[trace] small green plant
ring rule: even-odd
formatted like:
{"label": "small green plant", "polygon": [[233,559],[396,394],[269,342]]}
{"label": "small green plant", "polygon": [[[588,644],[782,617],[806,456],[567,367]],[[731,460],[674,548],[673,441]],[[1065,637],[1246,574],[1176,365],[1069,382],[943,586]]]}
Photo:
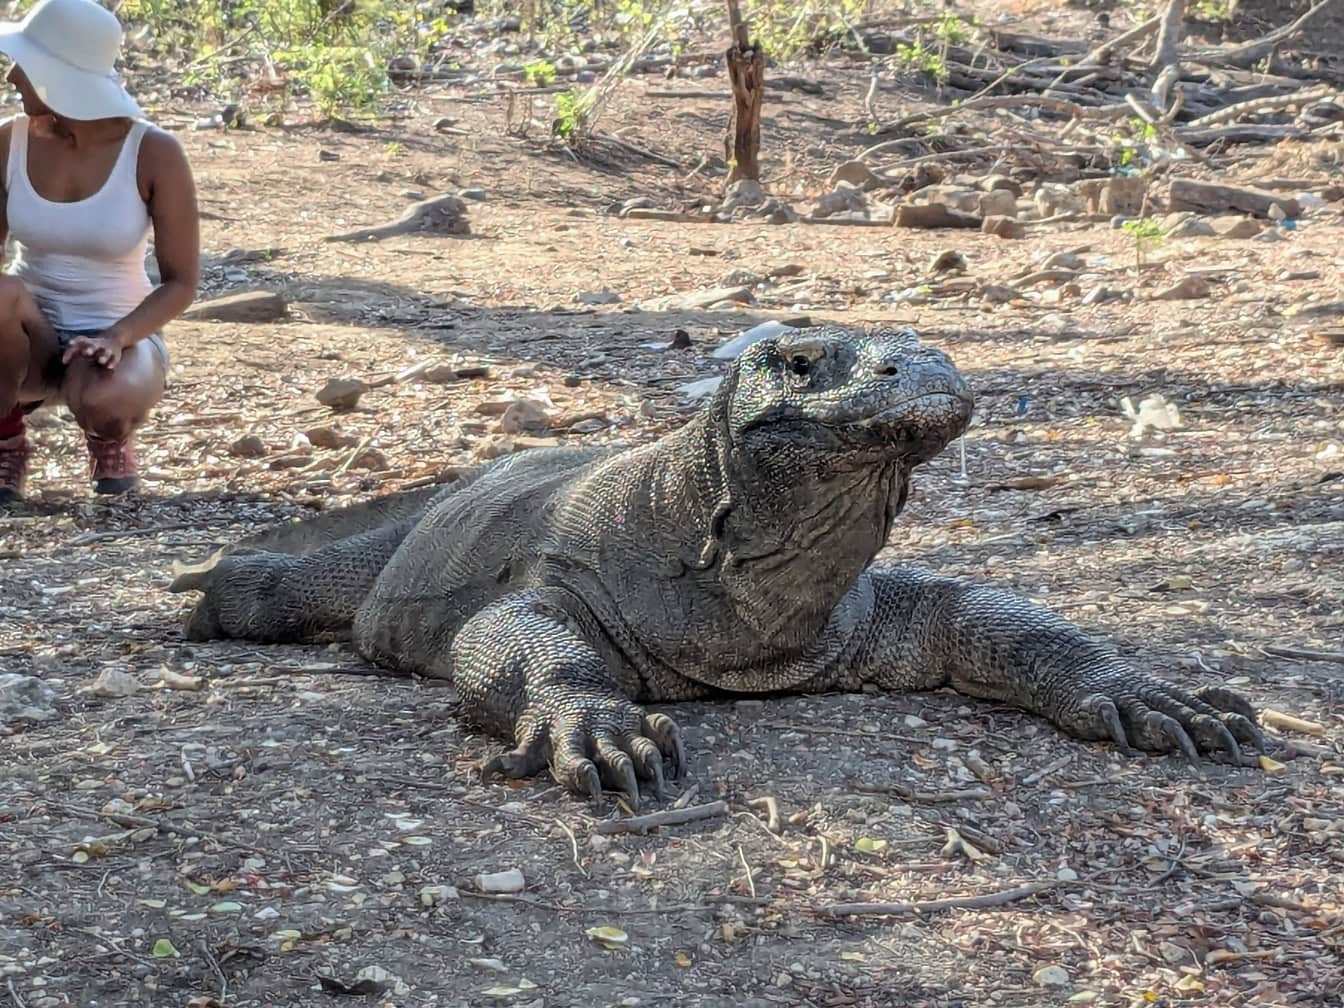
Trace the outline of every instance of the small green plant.
{"label": "small green plant", "polygon": [[573,88],[556,95],[556,114],[552,124],[552,134],[567,143],[576,143],[587,132],[595,107],[595,100],[591,91]]}
{"label": "small green plant", "polygon": [[1133,237],[1135,245],[1135,274],[1141,272],[1143,261],[1143,252],[1145,247],[1160,244],[1165,238],[1165,232],[1161,223],[1151,218],[1138,218],[1123,222],[1122,229]]}
{"label": "small green plant", "polygon": [[913,44],[903,43],[898,44],[895,55],[897,65],[908,71],[928,73],[940,84],[945,82],[950,74],[946,60],[941,54],[926,47],[922,41],[917,41]]}
{"label": "small green plant", "polygon": [[541,88],[548,87],[556,81],[557,69],[554,64],[544,59],[538,59],[525,65],[523,69],[525,79],[529,86]]}
{"label": "small green plant", "polygon": [[1236,0],[1198,0],[1193,9],[1193,14],[1201,20],[1208,22],[1223,22],[1232,20],[1235,13]]}

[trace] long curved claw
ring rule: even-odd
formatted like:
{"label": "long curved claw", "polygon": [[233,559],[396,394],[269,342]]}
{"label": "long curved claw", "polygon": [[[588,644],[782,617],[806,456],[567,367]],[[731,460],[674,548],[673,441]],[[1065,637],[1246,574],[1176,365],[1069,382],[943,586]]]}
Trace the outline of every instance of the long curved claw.
{"label": "long curved claw", "polygon": [[605,736],[599,736],[596,741],[597,762],[604,782],[608,787],[623,794],[633,811],[637,811],[640,803],[640,792],[634,762],[629,754],[622,749],[619,744]]}
{"label": "long curved claw", "polygon": [[685,755],[680,729],[670,717],[661,713],[645,714],[642,720],[641,729],[643,735],[653,740],[662,754],[670,763],[670,777],[675,780],[680,778],[688,765]]}
{"label": "long curved claw", "polygon": [[642,780],[651,782],[655,796],[661,800],[667,796],[662,764],[662,754],[654,742],[643,736],[634,736],[626,740],[627,748],[634,762],[636,771]]}

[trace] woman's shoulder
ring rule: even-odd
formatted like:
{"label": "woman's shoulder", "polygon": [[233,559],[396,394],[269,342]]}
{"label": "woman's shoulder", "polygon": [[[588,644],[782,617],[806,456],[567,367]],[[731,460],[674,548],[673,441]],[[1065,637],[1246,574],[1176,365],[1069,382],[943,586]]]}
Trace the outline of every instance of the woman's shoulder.
{"label": "woman's shoulder", "polygon": [[191,170],[183,146],[175,135],[151,123],[146,123],[139,145],[138,174],[142,181],[151,183],[168,175],[174,176],[191,175]]}

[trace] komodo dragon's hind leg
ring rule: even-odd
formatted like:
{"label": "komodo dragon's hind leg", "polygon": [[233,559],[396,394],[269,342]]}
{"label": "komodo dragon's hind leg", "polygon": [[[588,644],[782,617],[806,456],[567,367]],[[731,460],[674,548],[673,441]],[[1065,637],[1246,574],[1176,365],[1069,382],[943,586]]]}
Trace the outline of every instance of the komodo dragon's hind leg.
{"label": "komodo dragon's hind leg", "polygon": [[204,593],[186,620],[184,632],[187,639],[238,638],[271,643],[287,643],[348,638],[356,610],[391,557],[414,524],[414,519],[352,536],[305,555],[265,552],[224,555],[212,569],[180,575],[169,588],[173,591],[200,590]]}

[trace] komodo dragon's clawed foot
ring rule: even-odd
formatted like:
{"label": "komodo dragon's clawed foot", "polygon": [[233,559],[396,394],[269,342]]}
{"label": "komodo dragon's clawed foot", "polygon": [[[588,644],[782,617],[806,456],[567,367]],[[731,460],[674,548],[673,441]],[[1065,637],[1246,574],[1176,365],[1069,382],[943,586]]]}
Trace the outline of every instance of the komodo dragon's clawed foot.
{"label": "komodo dragon's clawed foot", "polygon": [[1274,749],[1254,723],[1255,712],[1247,701],[1231,690],[1215,687],[1189,693],[1154,676],[1127,670],[1090,678],[1060,722],[1085,738],[1109,738],[1123,748],[1133,747],[1154,752],[1179,752],[1196,762],[1202,752],[1216,759],[1238,765],[1254,765],[1257,759],[1242,749],[1247,745],[1267,754]]}
{"label": "komodo dragon's clawed foot", "polygon": [[679,777],[684,765],[684,752],[679,729],[670,717],[660,714],[645,714],[634,704],[616,696],[571,693],[549,704],[547,713],[526,711],[516,726],[517,747],[486,760],[480,770],[485,780],[496,774],[511,778],[529,777],[548,767],[556,783],[599,804],[604,787],[622,794],[633,810],[639,808],[641,781],[650,785],[656,798],[666,798],[663,761],[668,760],[671,778]]}

